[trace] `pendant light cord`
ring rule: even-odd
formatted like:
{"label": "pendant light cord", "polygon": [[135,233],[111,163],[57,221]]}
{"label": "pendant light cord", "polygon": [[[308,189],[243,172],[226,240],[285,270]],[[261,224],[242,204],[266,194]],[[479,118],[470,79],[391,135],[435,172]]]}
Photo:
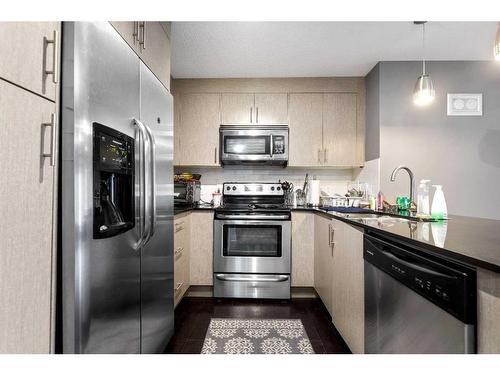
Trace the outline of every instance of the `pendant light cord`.
{"label": "pendant light cord", "polygon": [[425,43],[425,23],[423,23],[422,26],[422,38],[423,54],[422,58],[423,68],[423,75],[427,74],[426,73],[426,63],[425,58],[426,54]]}

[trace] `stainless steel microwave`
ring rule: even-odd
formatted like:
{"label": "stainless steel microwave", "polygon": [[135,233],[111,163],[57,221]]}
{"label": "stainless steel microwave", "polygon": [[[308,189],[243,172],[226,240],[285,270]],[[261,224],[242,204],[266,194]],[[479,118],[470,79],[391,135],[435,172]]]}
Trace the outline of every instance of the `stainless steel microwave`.
{"label": "stainless steel microwave", "polygon": [[236,164],[253,165],[280,165],[284,167],[287,165],[289,152],[288,148],[289,130],[287,125],[260,126],[240,125],[221,125],[219,133],[220,147],[220,160],[222,165]]}

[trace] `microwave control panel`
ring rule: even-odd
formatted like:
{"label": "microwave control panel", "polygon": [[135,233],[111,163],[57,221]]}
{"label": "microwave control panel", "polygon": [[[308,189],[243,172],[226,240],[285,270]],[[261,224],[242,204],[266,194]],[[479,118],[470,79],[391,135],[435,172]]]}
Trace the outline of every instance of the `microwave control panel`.
{"label": "microwave control panel", "polygon": [[285,154],[285,137],[283,136],[273,136],[273,139],[272,152],[274,156],[276,154],[279,155]]}

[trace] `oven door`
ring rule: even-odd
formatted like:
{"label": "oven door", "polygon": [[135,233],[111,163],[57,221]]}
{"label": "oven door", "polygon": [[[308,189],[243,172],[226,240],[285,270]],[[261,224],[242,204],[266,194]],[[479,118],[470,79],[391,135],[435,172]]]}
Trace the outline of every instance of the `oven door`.
{"label": "oven door", "polygon": [[249,273],[272,274],[290,274],[291,234],[291,221],[287,220],[214,220],[214,273]]}

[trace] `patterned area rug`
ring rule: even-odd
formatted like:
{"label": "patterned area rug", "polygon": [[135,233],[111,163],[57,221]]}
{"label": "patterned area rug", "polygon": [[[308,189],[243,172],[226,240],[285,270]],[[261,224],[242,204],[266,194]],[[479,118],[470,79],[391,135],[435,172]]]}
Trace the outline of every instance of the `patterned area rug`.
{"label": "patterned area rug", "polygon": [[300,319],[211,319],[202,350],[202,354],[314,354],[314,351]]}

